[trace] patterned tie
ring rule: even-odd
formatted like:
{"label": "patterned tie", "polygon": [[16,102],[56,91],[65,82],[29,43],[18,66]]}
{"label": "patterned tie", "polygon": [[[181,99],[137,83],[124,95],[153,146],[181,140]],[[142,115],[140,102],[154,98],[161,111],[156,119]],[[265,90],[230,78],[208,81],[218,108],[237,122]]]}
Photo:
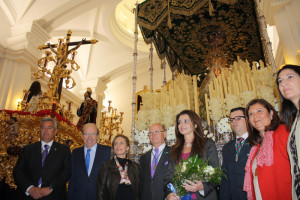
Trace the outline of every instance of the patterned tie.
{"label": "patterned tie", "polygon": [[91,149],[87,149],[86,158],[85,162],[87,171],[88,174],[89,171],[89,167],[90,157],[90,153]]}
{"label": "patterned tie", "polygon": [[[45,160],[48,154],[49,145],[45,144],[44,146],[44,150],[42,154],[42,167],[43,167]],[[42,182],[42,178],[41,176],[38,182],[38,184],[39,186]]]}
{"label": "patterned tie", "polygon": [[241,137],[237,139],[236,146],[236,153],[238,156],[243,145],[243,143],[242,143],[244,139]]}
{"label": "patterned tie", "polygon": [[157,162],[159,155],[159,149],[157,148],[155,148],[155,156],[153,156],[153,158],[151,168],[151,175],[153,179],[153,177],[157,166]]}

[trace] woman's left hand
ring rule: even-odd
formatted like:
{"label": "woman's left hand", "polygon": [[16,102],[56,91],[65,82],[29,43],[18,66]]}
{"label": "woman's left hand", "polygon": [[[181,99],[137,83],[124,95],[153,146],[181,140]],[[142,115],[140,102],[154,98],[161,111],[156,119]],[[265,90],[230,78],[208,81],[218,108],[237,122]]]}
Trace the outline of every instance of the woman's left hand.
{"label": "woman's left hand", "polygon": [[191,182],[193,181],[186,180],[186,183],[183,183],[183,187],[188,191],[192,192],[196,192],[202,190],[204,190],[203,182],[201,181],[197,181]]}

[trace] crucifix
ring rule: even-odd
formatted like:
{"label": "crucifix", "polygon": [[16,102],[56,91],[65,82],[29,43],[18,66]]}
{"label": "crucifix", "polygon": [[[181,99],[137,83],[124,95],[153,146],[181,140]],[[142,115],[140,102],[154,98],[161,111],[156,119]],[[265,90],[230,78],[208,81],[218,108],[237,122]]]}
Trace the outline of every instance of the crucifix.
{"label": "crucifix", "polygon": [[[75,55],[77,54],[76,50],[82,45],[87,44],[94,44],[99,41],[95,39],[91,40],[82,39],[82,41],[70,42],[70,40],[72,33],[69,29],[66,39],[61,39],[63,38],[58,39],[58,44],[52,44],[48,43],[47,45],[40,45],[39,48],[40,50],[47,49],[51,50],[45,52],[45,56],[38,60],[38,63],[40,70],[35,73],[35,76],[37,79],[42,78],[47,74],[51,76],[50,77],[48,85],[49,89],[44,96],[50,101],[59,103],[61,96],[62,86],[64,79],[66,84],[66,88],[70,89],[74,87],[76,83],[70,75],[73,71],[77,71],[80,67],[75,60]],[[49,62],[53,62],[55,66],[51,72],[47,67]],[[72,46],[76,46],[70,49],[68,48]],[[56,56],[51,56],[53,52]],[[70,69],[67,68],[70,66]]]}

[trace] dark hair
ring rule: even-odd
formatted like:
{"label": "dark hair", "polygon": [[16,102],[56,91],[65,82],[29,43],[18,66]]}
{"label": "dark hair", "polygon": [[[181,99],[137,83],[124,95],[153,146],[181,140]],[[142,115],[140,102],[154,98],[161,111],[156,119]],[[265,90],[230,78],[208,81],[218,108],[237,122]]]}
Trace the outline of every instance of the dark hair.
{"label": "dark hair", "polygon": [[[128,152],[131,152],[130,151],[130,142],[128,137],[124,135],[116,135],[113,140],[112,143],[112,150],[114,148],[114,144],[116,139],[120,137],[124,139],[125,140],[127,145],[129,148]],[[127,159],[129,155],[128,154],[128,153],[126,155]]]}
{"label": "dark hair", "polygon": [[201,124],[201,120],[199,116],[194,112],[190,110],[183,110],[183,111],[179,113],[176,117],[176,125],[175,130],[176,138],[176,142],[172,149],[172,158],[177,164],[180,160],[184,144],[184,136],[179,132],[178,125],[178,121],[180,116],[185,114],[189,116],[193,125],[197,125],[197,126],[194,131],[194,139],[191,151],[191,156],[198,154],[201,154],[201,157],[203,157],[203,151],[205,147],[206,141],[206,137],[203,132]]}
{"label": "dark hair", "polygon": [[30,101],[33,95],[34,96],[35,96],[41,93],[41,86],[39,82],[38,81],[34,81],[31,85],[29,89],[29,93],[30,92],[27,99],[27,102],[31,102]]}
{"label": "dark hair", "polygon": [[238,110],[242,111],[245,116],[245,108],[243,107],[237,107],[232,109],[231,108],[230,113],[237,111],[240,111]]}
{"label": "dark hair", "polygon": [[[295,105],[289,100],[284,98],[279,89],[279,85],[278,80],[279,75],[282,71],[286,69],[290,69],[297,73],[300,77],[300,66],[296,65],[286,65],[282,67],[277,73],[276,81],[278,90],[281,98],[281,108],[280,115],[283,121],[287,127],[287,131],[288,129],[290,132],[293,123],[296,117],[297,111],[297,109]],[[300,98],[298,103],[299,105],[300,108]]]}
{"label": "dark hair", "polygon": [[249,141],[250,145],[254,145],[261,144],[261,143],[263,140],[263,139],[258,130],[254,128],[250,122],[249,117],[249,108],[255,104],[259,104],[261,105],[268,110],[269,114],[272,110],[273,112],[273,116],[271,122],[271,124],[265,127],[265,131],[275,131],[281,123],[280,119],[276,111],[272,105],[270,103],[263,99],[252,99],[247,105],[245,110],[246,116],[247,119],[251,127],[251,128],[249,131]]}

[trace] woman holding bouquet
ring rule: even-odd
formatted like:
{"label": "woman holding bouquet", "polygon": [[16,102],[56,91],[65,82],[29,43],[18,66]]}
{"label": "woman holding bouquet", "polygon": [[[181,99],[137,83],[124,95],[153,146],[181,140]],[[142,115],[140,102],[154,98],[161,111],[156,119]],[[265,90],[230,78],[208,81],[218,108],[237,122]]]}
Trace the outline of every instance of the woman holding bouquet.
{"label": "woman holding bouquet", "polygon": [[[165,178],[165,195],[167,198],[167,200],[177,200],[180,198],[166,186],[171,183],[174,175],[175,165],[180,163],[182,159],[186,159],[187,157],[197,155],[205,161],[208,161],[208,164],[214,168],[219,166],[218,154],[216,147],[214,143],[211,139],[206,138],[202,130],[200,117],[194,112],[190,110],[184,110],[176,116],[176,127],[175,131],[176,135],[176,142],[172,149],[172,158],[174,162],[169,168]],[[186,191],[191,192],[192,199],[217,199],[216,189],[215,191],[216,184],[205,182],[200,181],[202,180],[195,181],[185,180],[185,183],[182,184]]]}
{"label": "woman holding bouquet", "polygon": [[103,163],[100,170],[98,179],[97,194],[97,200],[139,200],[139,175],[140,169],[138,164],[132,161],[127,158],[127,152],[129,152],[130,145],[128,137],[121,135],[117,135],[113,140],[112,144],[114,153],[114,157],[110,160]]}
{"label": "woman holding bouquet", "polygon": [[247,198],[251,200],[253,199],[274,200],[274,199],[281,200],[287,200],[291,199],[291,181],[290,164],[287,152],[288,131],[286,129],[285,125],[281,124],[279,117],[272,105],[263,99],[255,99],[250,101],[246,107],[246,118],[250,123],[252,129],[249,130],[249,135],[248,139],[250,144],[252,147],[249,154],[245,169],[244,191],[247,191]]}
{"label": "woman holding bouquet", "polygon": [[300,172],[299,164],[300,156],[300,114],[299,110],[300,106],[300,66],[296,65],[286,65],[280,69],[277,74],[277,84],[280,94],[282,101],[281,112],[281,116],[286,125],[288,130],[290,131],[289,140],[287,145],[289,157],[291,165],[291,171],[293,182],[292,191],[292,195],[293,199],[300,199],[300,182],[299,178]]}

